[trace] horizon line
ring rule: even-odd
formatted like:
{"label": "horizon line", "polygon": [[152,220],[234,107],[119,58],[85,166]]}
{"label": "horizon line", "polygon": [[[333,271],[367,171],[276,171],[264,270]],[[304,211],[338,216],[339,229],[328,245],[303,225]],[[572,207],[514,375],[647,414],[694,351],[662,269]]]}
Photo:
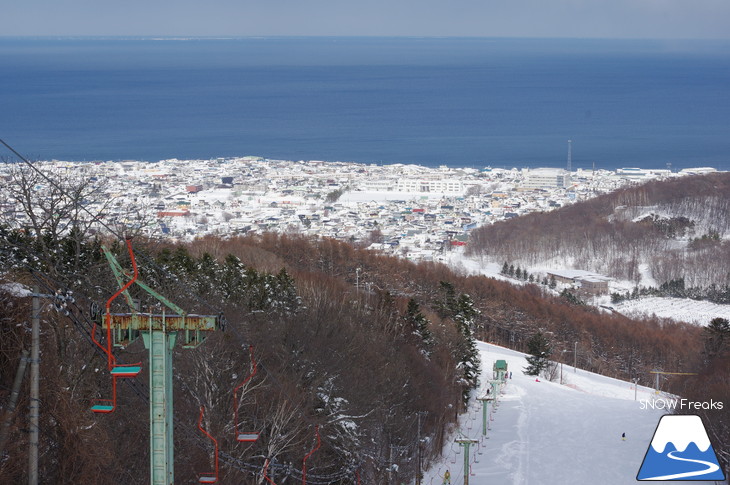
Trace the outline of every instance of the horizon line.
{"label": "horizon line", "polygon": [[25,35],[0,35],[0,39],[57,39],[100,40],[104,39],[113,40],[168,40],[172,41],[205,40],[272,39],[410,39],[426,39],[505,40],[570,40],[593,41],[691,41],[730,42],[730,37],[591,37],[569,36],[493,36],[471,35],[403,35],[394,34],[384,35],[369,35],[365,34],[349,35],[303,34],[231,35],[191,35],[169,34],[119,34],[107,35],[85,34],[29,34]]}

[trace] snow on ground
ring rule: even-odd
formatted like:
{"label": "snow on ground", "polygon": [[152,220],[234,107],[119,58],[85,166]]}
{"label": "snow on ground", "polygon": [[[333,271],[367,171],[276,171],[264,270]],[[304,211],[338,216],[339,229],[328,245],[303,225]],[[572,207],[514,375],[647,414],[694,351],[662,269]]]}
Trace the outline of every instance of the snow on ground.
{"label": "snow on ground", "polygon": [[705,301],[686,299],[659,297],[646,297],[633,300],[628,300],[612,306],[616,311],[627,316],[639,318],[655,315],[658,317],[693,323],[706,326],[712,319],[719,317],[730,319],[730,305],[723,305]]}
{"label": "snow on ground", "polygon": [[[564,385],[524,375],[521,371],[527,364],[523,353],[480,342],[482,361],[482,385],[477,394],[484,395],[494,360],[505,359],[512,374],[503,390],[485,439],[482,435],[482,404],[474,399],[468,411],[459,418],[459,427],[443,450],[443,458],[426,472],[422,483],[426,485],[441,485],[445,471],[450,470],[452,485],[464,485],[464,454],[453,439],[466,438],[479,441],[470,449],[468,473],[471,485],[625,485],[633,484],[660,418],[665,412],[661,410],[642,409],[640,400],[655,397],[654,390],[640,386],[636,389],[628,383],[564,366],[563,371]],[[621,433],[626,433],[627,440],[622,442]]]}
{"label": "snow on ground", "polygon": [[191,200],[198,201],[214,202],[215,201],[226,201],[232,198],[232,193],[231,189],[227,188],[214,188],[201,191],[191,195]]}
{"label": "snow on ground", "polygon": [[[596,306],[611,307],[615,311],[632,318],[645,318],[654,315],[658,317],[687,322],[699,325],[706,325],[713,319],[719,317],[730,319],[730,305],[723,305],[707,301],[662,297],[645,297],[632,300],[626,300],[618,304],[613,304],[609,295],[603,295],[592,298],[586,298],[586,303]],[[526,283],[514,278],[509,278],[500,274],[502,266],[495,262],[482,262],[479,258],[467,257],[463,254],[463,247],[444,253],[444,262],[457,271],[472,275],[482,275],[510,282],[515,285],[522,285]],[[622,293],[633,290],[635,284],[624,281],[611,281],[609,285],[609,291]],[[639,265],[642,273],[642,283],[651,286],[658,286],[645,265]],[[528,267],[529,272],[538,273],[544,272],[552,268],[542,267]],[[558,284],[558,291],[564,286]]]}
{"label": "snow on ground", "polygon": [[646,287],[658,287],[660,286],[657,282],[653,277],[651,270],[648,264],[644,263],[638,265],[638,269],[641,277],[640,281],[640,285]]}
{"label": "snow on ground", "polygon": [[31,295],[32,291],[23,285],[19,283],[5,283],[0,285],[0,291],[7,293],[15,297],[26,297]]}
{"label": "snow on ground", "polygon": [[455,247],[443,253],[443,260],[450,268],[468,275],[481,275],[510,282],[519,286],[521,282],[513,278],[509,278],[501,274],[502,265],[495,262],[483,261],[479,258],[464,256],[464,247]]}
{"label": "snow on ground", "polygon": [[338,202],[347,203],[358,202],[382,202],[399,200],[404,201],[413,201],[431,199],[441,199],[445,197],[454,196],[458,194],[450,194],[439,192],[428,193],[414,192],[384,191],[346,191],[338,200]]}

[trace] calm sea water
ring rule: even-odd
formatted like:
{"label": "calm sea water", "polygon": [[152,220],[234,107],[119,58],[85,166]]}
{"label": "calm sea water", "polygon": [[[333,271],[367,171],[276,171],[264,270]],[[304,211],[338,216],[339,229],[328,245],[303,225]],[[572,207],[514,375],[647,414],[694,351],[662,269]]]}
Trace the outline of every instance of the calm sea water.
{"label": "calm sea water", "polygon": [[615,168],[624,166],[665,167],[711,166],[730,171],[730,42],[349,38],[142,39],[4,39],[0,39],[0,137],[29,157],[42,159],[93,160],[199,158],[257,155],[269,158],[465,166],[566,166],[568,138],[573,140],[573,167]]}

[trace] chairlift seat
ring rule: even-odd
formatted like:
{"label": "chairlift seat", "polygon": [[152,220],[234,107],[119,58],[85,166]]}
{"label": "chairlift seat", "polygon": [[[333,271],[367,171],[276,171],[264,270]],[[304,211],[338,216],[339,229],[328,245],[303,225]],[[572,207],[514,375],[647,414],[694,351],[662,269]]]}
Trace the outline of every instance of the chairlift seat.
{"label": "chairlift seat", "polygon": [[209,484],[216,483],[217,481],[217,477],[215,476],[203,476],[199,477],[199,483]]}
{"label": "chairlift seat", "polygon": [[134,377],[138,375],[141,371],[141,366],[115,366],[111,371],[112,376],[117,377]]}
{"label": "chairlift seat", "polygon": [[250,433],[239,433],[237,436],[237,441],[242,442],[256,442],[259,437],[259,433],[257,432],[252,432]]}
{"label": "chairlift seat", "polygon": [[111,405],[95,405],[91,407],[91,411],[98,413],[110,413],[114,411],[115,406]]}

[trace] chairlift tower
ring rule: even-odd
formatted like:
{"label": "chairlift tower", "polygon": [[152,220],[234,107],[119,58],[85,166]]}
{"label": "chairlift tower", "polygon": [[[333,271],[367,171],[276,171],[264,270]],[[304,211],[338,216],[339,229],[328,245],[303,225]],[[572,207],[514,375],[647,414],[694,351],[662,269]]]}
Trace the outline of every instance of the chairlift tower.
{"label": "chairlift tower", "polygon": [[458,439],[454,441],[464,448],[464,463],[463,467],[464,469],[464,474],[463,485],[469,485],[469,475],[470,471],[469,458],[469,450],[470,446],[479,443],[479,440],[467,439]]}
{"label": "chairlift tower", "polygon": [[486,395],[476,399],[482,402],[482,435],[488,438],[487,436],[488,424],[489,419],[488,416],[488,409],[489,403],[495,401],[495,397]]}
{"label": "chairlift tower", "polygon": [[[114,399],[111,406],[95,406],[91,409],[96,412],[112,412],[116,406],[116,377],[132,377],[132,374],[115,373],[121,366],[113,367],[112,347],[124,347],[135,340],[141,335],[149,357],[150,419],[150,484],[155,485],[170,485],[174,483],[173,406],[173,350],[179,339],[185,348],[196,348],[213,331],[221,330],[225,325],[222,315],[204,315],[190,314],[137,279],[136,265],[130,239],[126,243],[135,270],[133,276],[125,271],[107,247],[101,247],[119,284],[129,309],[129,313],[109,313],[109,300],[105,316],[107,339],[107,352],[113,377]],[[141,313],[126,289],[133,284],[138,285],[168,309],[169,313],[163,308],[161,313]]]}
{"label": "chairlift tower", "polygon": [[676,375],[691,376],[698,375],[697,373],[677,372],[666,372],[656,369],[648,372],[655,375],[655,393],[658,394],[660,393],[660,388],[659,381],[660,375]]}

